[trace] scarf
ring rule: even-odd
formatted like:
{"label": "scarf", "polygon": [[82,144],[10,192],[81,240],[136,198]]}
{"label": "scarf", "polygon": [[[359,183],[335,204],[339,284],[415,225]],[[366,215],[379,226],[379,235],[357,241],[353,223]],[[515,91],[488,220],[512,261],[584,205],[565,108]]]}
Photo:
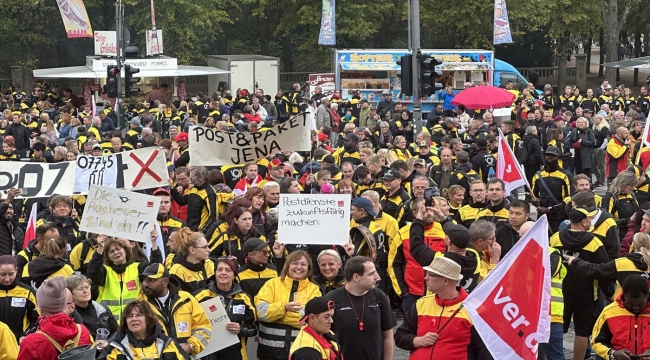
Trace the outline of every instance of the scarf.
{"label": "scarf", "polygon": [[310,325],[306,325],[304,329],[303,328],[304,332],[312,336],[321,347],[326,350],[329,350],[330,360],[343,360],[342,354],[336,351],[330,342],[322,336],[315,331],[313,329]]}

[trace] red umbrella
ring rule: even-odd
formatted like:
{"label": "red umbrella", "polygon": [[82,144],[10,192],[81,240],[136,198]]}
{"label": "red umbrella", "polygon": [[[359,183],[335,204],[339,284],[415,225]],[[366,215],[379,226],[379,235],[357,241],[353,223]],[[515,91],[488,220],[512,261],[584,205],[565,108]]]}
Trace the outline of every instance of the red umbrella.
{"label": "red umbrella", "polygon": [[455,96],[451,103],[456,106],[463,105],[467,108],[472,109],[485,109],[507,107],[512,106],[515,96],[514,94],[502,88],[489,86],[479,86],[463,90]]}

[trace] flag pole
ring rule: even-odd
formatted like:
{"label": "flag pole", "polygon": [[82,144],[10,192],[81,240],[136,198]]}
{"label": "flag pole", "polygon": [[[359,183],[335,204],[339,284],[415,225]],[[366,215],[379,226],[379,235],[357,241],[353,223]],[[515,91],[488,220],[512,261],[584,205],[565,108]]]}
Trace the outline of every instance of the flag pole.
{"label": "flag pole", "polygon": [[440,335],[445,328],[456,315],[463,309],[464,305],[462,302],[459,307],[450,315],[442,326],[438,329],[437,333],[440,337]]}

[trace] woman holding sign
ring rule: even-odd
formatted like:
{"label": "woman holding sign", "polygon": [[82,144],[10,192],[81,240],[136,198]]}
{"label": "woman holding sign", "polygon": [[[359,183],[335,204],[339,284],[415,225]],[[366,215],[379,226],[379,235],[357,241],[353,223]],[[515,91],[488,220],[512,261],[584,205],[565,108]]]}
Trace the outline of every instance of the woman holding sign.
{"label": "woman holding sign", "polygon": [[209,289],[209,295],[204,300],[212,298],[219,297],[224,305],[228,316],[229,321],[217,324],[213,324],[213,331],[215,326],[224,326],[228,332],[239,335],[240,343],[230,346],[216,352],[216,359],[241,360],[247,358],[246,349],[246,338],[256,336],[257,332],[255,310],[250,295],[244,292],[239,284],[234,282],[236,270],[238,266],[236,260],[222,257],[216,261],[216,271],[214,279],[210,282]]}
{"label": "woman holding sign", "polygon": [[264,241],[266,239],[260,233],[258,229],[253,226],[253,220],[251,210],[247,208],[241,207],[234,211],[228,230],[220,234],[212,245],[210,253],[213,257],[228,256],[232,256],[236,258],[240,265],[244,265],[246,256],[243,251],[243,246],[246,241],[251,238],[258,238]]}
{"label": "woman holding sign", "polygon": [[97,240],[97,249],[88,265],[88,272],[93,284],[99,286],[100,293],[97,302],[108,307],[120,323],[120,315],[127,304],[136,299],[140,291],[141,285],[138,275],[151,263],[163,263],[162,254],[156,243],[157,237],[155,226],[150,234],[152,248],[150,261],[136,262],[133,258],[133,249],[127,240],[121,239],[109,238],[105,235],[98,235]]}
{"label": "woman holding sign", "polygon": [[288,358],[288,354],[291,344],[295,339],[301,327],[299,321],[304,315],[304,305],[311,299],[322,295],[318,285],[313,283],[313,272],[311,259],[305,251],[297,250],[288,255],[279,277],[268,280],[255,298],[257,314],[260,321],[259,342],[257,355],[260,360],[283,360]]}

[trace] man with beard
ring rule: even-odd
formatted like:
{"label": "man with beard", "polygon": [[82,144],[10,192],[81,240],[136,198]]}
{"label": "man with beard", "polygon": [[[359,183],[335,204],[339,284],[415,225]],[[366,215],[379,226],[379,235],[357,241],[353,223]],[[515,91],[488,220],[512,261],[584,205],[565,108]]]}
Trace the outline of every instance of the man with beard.
{"label": "man with beard", "polygon": [[19,189],[13,188],[8,191],[7,198],[0,205],[0,255],[9,255],[14,256],[23,248],[24,232],[18,225],[14,218],[15,214],[13,204],[12,204],[14,197],[20,193]]}
{"label": "man with beard", "polygon": [[[404,314],[420,298],[426,294],[426,289],[423,285],[422,280],[423,276],[425,275],[421,265],[411,256],[410,250],[410,229],[413,224],[407,224],[405,227],[401,228],[397,236],[390,244],[388,273],[395,293],[402,298],[401,304]],[[424,226],[421,235],[426,242],[426,246],[435,252],[443,252],[446,250],[445,239],[445,234],[440,224],[434,221],[433,213],[429,213],[421,220]],[[415,198],[412,202],[409,210],[415,215],[424,204],[424,199],[420,198]]]}
{"label": "man with beard", "polygon": [[421,266],[425,266],[431,263],[435,257],[440,255],[437,251],[430,246],[426,238],[426,228],[431,225],[426,225],[429,220],[435,221],[443,228],[445,237],[444,242],[446,248],[442,254],[443,256],[452,260],[461,266],[461,272],[463,279],[457,284],[464,288],[468,293],[472,291],[478,283],[480,271],[478,258],[480,257],[476,251],[468,247],[470,240],[470,232],[463,226],[454,224],[452,220],[445,216],[438,207],[425,207],[424,201],[418,201],[415,207],[414,213],[415,219],[411,225],[409,233],[410,243],[410,247],[409,251],[412,258]]}
{"label": "man with beard", "polygon": [[532,194],[535,198],[532,203],[537,207],[537,211],[539,215],[547,214],[549,224],[551,231],[556,232],[560,223],[566,219],[566,215],[563,214],[562,207],[563,202],[558,199],[563,199],[571,194],[571,185],[573,181],[572,175],[565,170],[559,167],[558,163],[561,152],[557,147],[549,146],[545,152],[545,164],[543,170],[539,171],[533,176],[532,183]]}
{"label": "man with beard", "polygon": [[161,264],[155,263],[150,265],[139,275],[142,286],[138,299],[149,303],[153,312],[157,315],[160,325],[164,329],[166,334],[177,341],[186,353],[190,355],[196,355],[204,350],[209,342],[212,326],[198,302],[192,295],[187,292],[180,290],[180,285],[176,279],[170,277],[168,270]]}
{"label": "man with beard", "polygon": [[338,166],[345,162],[349,162],[355,165],[360,165],[361,163],[360,157],[357,144],[358,144],[359,140],[358,136],[353,133],[347,133],[343,139],[343,147],[338,149],[333,155],[335,159]]}
{"label": "man with beard", "polygon": [[459,224],[464,226],[468,229],[475,220],[477,215],[480,210],[486,207],[486,186],[484,182],[478,179],[471,182],[469,186],[469,196],[465,197],[472,199],[468,204],[461,207],[458,211],[454,220]]}
{"label": "man with beard", "polygon": [[447,189],[450,185],[451,175],[455,168],[453,161],[453,149],[445,148],[440,151],[440,164],[431,167],[430,172],[430,176],[435,183],[439,185],[441,189]]}
{"label": "man with beard", "polygon": [[171,205],[171,196],[169,191],[163,188],[158,188],[151,194],[160,198],[161,202],[158,211],[157,220],[161,230],[161,234],[166,255],[169,255],[171,252],[168,246],[168,241],[171,234],[175,231],[187,225],[181,220],[170,215]]}

